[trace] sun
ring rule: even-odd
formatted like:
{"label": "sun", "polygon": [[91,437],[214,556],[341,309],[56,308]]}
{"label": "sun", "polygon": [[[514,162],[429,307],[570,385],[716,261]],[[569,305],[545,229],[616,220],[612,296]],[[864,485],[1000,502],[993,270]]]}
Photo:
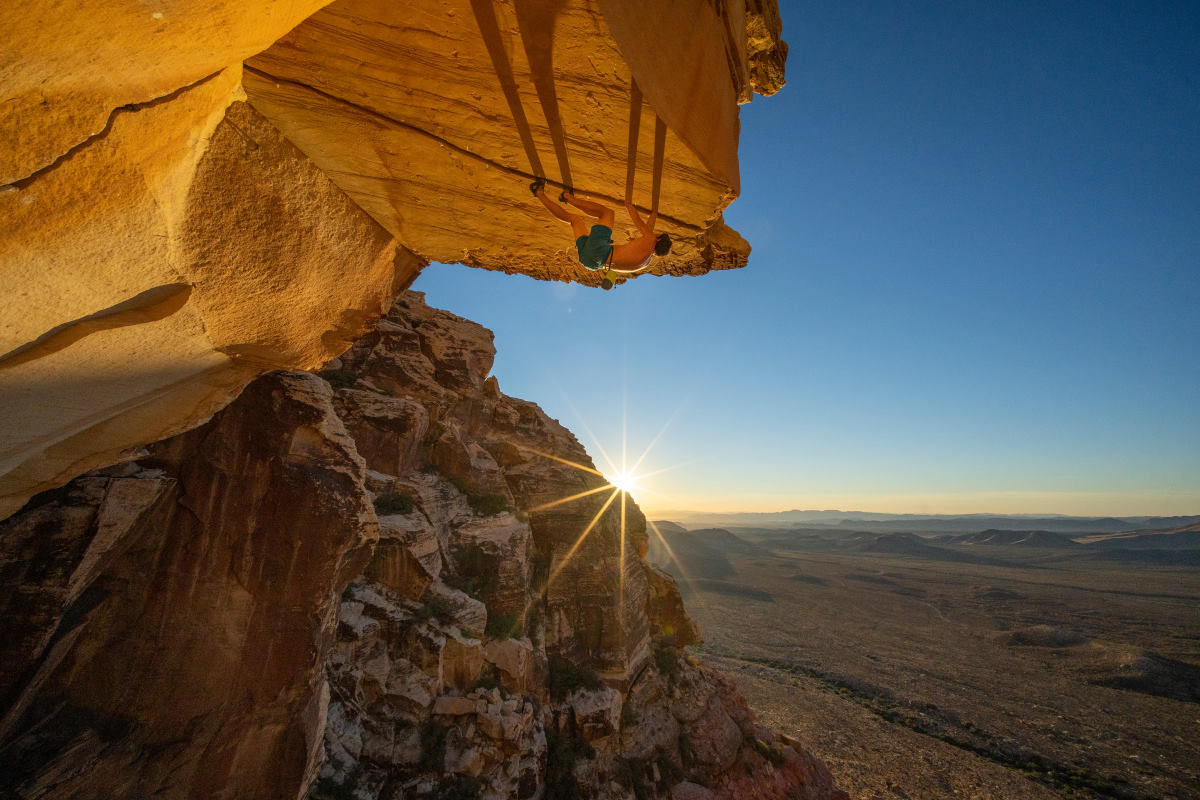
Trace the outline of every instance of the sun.
{"label": "sun", "polygon": [[631,494],[639,490],[638,477],[630,471],[619,471],[606,476],[611,486],[627,494]]}

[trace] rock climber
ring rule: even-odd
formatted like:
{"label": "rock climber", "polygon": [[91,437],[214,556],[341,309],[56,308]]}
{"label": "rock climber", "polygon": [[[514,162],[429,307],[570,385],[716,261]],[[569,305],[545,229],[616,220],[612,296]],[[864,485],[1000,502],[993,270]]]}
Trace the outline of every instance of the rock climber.
{"label": "rock climber", "polygon": [[[582,216],[570,212],[546,196],[544,179],[539,178],[530,185],[530,190],[555,218],[571,224],[580,263],[586,268],[593,271],[609,269],[621,272],[632,272],[648,265],[655,255],[664,256],[671,250],[671,239],[667,233],[654,234],[657,213],[651,213],[646,221],[642,220],[635,207],[627,200],[625,206],[632,221],[642,235],[624,244],[614,245],[612,241],[613,210],[594,202],[577,197],[571,190],[564,190],[559,199],[598,219],[598,224],[594,224],[588,229]],[[611,280],[606,278],[604,289],[611,288]]]}

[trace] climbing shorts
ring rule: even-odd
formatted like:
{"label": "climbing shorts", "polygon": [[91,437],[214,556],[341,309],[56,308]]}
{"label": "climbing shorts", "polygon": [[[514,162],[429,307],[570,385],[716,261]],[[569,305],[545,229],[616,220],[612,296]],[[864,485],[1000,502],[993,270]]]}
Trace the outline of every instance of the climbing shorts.
{"label": "climbing shorts", "polygon": [[612,229],[604,225],[596,224],[591,227],[589,235],[579,237],[576,241],[577,250],[580,263],[586,268],[593,271],[601,269],[606,266],[611,256],[613,248],[611,239],[612,235]]}

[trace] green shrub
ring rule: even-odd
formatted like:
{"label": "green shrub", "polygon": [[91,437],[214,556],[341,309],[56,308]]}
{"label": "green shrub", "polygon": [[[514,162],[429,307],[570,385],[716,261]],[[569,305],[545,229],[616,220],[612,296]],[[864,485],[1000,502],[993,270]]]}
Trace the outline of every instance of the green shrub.
{"label": "green shrub", "polygon": [[358,373],[347,370],[324,370],[318,374],[327,381],[333,388],[338,389],[352,388],[356,383],[360,377]]}
{"label": "green shrub", "polygon": [[653,788],[651,784],[649,765],[643,760],[639,758],[621,758],[617,764],[617,781],[623,786],[632,790],[637,800],[651,800],[653,796]]}
{"label": "green shrub", "polygon": [[479,678],[472,684],[471,690],[480,689],[487,691],[494,689],[499,689],[503,694],[505,690],[498,675],[494,671],[481,674]]}
{"label": "green shrub", "polygon": [[492,516],[509,510],[510,506],[506,497],[500,494],[491,494],[481,495],[467,494],[467,501],[472,510],[485,516]]}
{"label": "green shrub", "polygon": [[453,620],[452,609],[448,601],[444,597],[433,595],[425,603],[414,612],[415,617],[422,622],[432,619],[436,619],[440,622],[447,624]]}
{"label": "green shrub", "polygon": [[404,515],[412,513],[415,507],[413,499],[405,493],[389,492],[380,495],[374,499],[373,504],[378,515]]}
{"label": "green shrub", "polygon": [[784,757],[781,749],[778,744],[768,744],[762,739],[755,738],[753,744],[755,751],[761,756],[777,767],[784,763]]}
{"label": "green shrub", "polygon": [[473,544],[455,555],[455,562],[457,566],[457,575],[443,577],[444,582],[448,585],[486,603],[497,587],[498,577],[495,559],[487,554],[479,545]]}
{"label": "green shrub", "polygon": [[518,634],[520,626],[520,620],[516,615],[509,613],[495,615],[489,614],[486,627],[485,634],[490,638],[502,640],[512,638]]}
{"label": "green shrub", "polygon": [[561,702],[573,692],[579,689],[594,690],[602,687],[603,683],[595,671],[584,665],[577,665],[559,656],[549,658],[549,686],[551,697],[556,701]]}
{"label": "green shrub", "polygon": [[680,674],[679,654],[675,647],[658,641],[655,645],[654,654],[655,663],[660,673],[667,677],[669,684],[673,686]]}

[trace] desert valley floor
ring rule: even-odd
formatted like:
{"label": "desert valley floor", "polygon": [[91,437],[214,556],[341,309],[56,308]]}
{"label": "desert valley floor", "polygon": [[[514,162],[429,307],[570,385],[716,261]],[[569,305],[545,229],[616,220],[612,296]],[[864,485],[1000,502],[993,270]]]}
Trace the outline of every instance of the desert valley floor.
{"label": "desert valley floor", "polygon": [[732,674],[765,723],[797,738],[830,766],[839,784],[856,798],[1200,798],[1200,570],[1189,552],[1130,555],[1079,545],[1065,537],[1009,543],[937,540],[913,535],[755,529],[687,531],[667,523],[658,525],[678,560],[674,564],[657,542],[650,554],[680,576],[688,608],[707,639],[694,654]]}

